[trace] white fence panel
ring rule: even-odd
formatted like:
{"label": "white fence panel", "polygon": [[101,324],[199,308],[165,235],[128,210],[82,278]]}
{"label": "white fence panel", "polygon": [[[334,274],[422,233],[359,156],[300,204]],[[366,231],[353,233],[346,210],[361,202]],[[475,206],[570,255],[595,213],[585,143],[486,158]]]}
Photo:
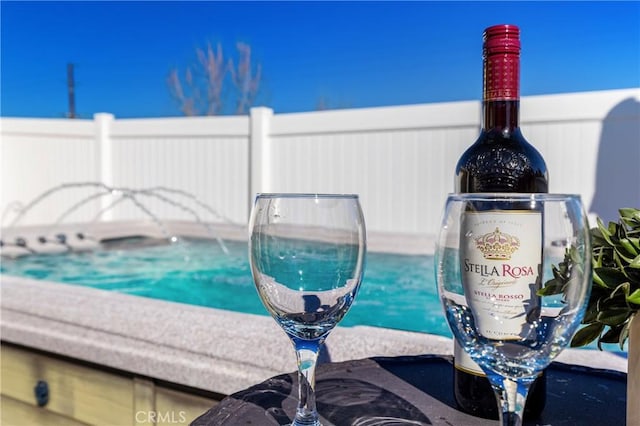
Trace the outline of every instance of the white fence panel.
{"label": "white fence panel", "polygon": [[[195,118],[117,119],[108,114],[97,114],[94,120],[54,120],[2,118],[0,210],[7,214],[2,224],[7,225],[13,215],[7,208],[16,199],[24,204],[45,191],[68,182],[96,182],[135,189],[165,187],[188,192],[234,222],[246,223],[255,192],[339,192],[360,194],[369,231],[397,233],[436,234],[445,194],[453,190],[454,170],[460,154],[477,138],[481,119],[481,103],[477,101],[275,115],[269,108],[254,108],[249,117],[201,117]],[[550,173],[550,191],[580,193],[588,209],[607,220],[615,219],[617,207],[640,205],[640,88],[522,98],[521,115],[523,134],[544,154]],[[97,191],[94,187],[77,191],[58,191],[24,218],[21,224],[51,223],[65,211]],[[192,220],[191,211],[174,207],[154,196],[140,196],[140,201],[159,217]],[[116,200],[104,197],[87,204],[67,221],[90,220]],[[145,217],[140,208],[124,203],[102,215],[103,219],[128,219]],[[170,197],[194,210],[198,208],[180,194]],[[203,220],[214,220],[205,211],[196,210]]]}
{"label": "white fence panel", "polygon": [[[224,218],[240,224],[245,223],[248,213],[247,195],[249,170],[248,141],[249,117],[192,118],[120,120],[114,122],[111,137],[113,169],[113,185],[134,188],[153,188],[162,187],[184,191],[217,212]],[[216,221],[220,220],[188,196],[159,190],[152,196],[142,196],[138,199],[154,214],[165,219]],[[114,219],[145,218],[146,214],[129,202],[127,208],[122,210],[114,210]],[[172,205],[167,199],[177,202],[179,206]]]}
{"label": "white fence panel", "polygon": [[550,191],[560,193],[577,193],[581,195],[586,208],[593,216],[597,215],[606,220],[617,220],[617,209],[621,207],[640,207],[640,89],[632,89],[555,95],[535,96],[523,98],[521,104],[521,118],[523,133],[541,152],[546,161],[550,176]]}
{"label": "white fence panel", "polygon": [[480,109],[478,102],[459,102],[453,103],[297,114],[274,115],[271,130],[271,176],[268,192],[342,192],[359,194],[369,230],[380,232],[411,233],[429,233],[437,229],[443,200],[447,192],[453,191],[453,175],[457,157],[477,136]]}
{"label": "white fence panel", "polygon": [[[66,183],[84,181],[94,181],[98,178],[97,155],[97,147],[94,136],[94,123],[90,120],[25,119],[17,118],[3,118],[1,123],[2,129],[2,139],[0,147],[1,181],[0,207],[5,225],[16,219],[16,210],[12,208],[24,205],[56,186]],[[42,223],[52,223],[70,207],[90,192],[86,190],[60,189],[43,198],[20,222],[21,224]],[[73,217],[77,220],[89,220],[98,210],[98,204],[94,204]]]}

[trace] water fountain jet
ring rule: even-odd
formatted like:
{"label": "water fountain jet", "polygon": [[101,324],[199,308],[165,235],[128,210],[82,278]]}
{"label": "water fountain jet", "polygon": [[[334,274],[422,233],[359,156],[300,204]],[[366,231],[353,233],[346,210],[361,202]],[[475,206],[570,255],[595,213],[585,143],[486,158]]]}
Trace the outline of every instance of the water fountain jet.
{"label": "water fountain jet", "polygon": [[[90,223],[96,223],[107,212],[111,210],[124,201],[129,201],[148,217],[154,223],[164,239],[172,243],[178,241],[178,237],[170,233],[164,221],[152,212],[139,198],[144,197],[155,199],[189,214],[198,225],[202,226],[208,235],[216,240],[224,252],[229,253],[223,241],[217,234],[211,223],[205,222],[194,208],[174,198],[179,196],[204,211],[215,219],[229,224],[236,225],[233,221],[225,217],[210,206],[200,200],[194,195],[184,190],[169,188],[161,186],[139,189],[135,189],[124,187],[113,187],[100,182],[77,182],[73,183],[65,183],[51,188],[45,191],[25,205],[18,202],[11,202],[2,214],[3,224],[11,212],[18,212],[6,229],[14,229],[26,215],[46,199],[60,192],[73,189],[90,188],[97,189],[96,193],[84,197],[62,212],[48,228],[45,235],[55,232],[67,218],[92,201],[97,200],[105,196],[119,196],[116,200],[102,208]],[[52,241],[45,236],[39,238],[40,243],[55,242],[73,250],[64,234],[57,233]],[[3,245],[12,245],[27,249],[31,252],[36,251],[22,238],[23,244],[8,244],[3,241]],[[84,232],[77,232],[77,240],[84,242],[91,240]]]}

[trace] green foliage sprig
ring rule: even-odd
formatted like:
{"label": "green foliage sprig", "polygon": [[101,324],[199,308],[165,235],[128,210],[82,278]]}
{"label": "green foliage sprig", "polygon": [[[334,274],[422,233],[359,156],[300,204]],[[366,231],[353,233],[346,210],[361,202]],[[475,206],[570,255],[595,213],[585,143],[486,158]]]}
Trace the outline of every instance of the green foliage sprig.
{"label": "green foliage sprig", "polygon": [[[593,277],[591,293],[586,312],[582,322],[584,326],[576,333],[571,342],[572,347],[584,346],[597,339],[598,347],[602,350],[602,343],[618,343],[622,350],[629,334],[629,327],[633,317],[640,309],[640,209],[632,208],[619,209],[620,218],[618,223],[610,222],[607,227],[599,218],[596,227],[591,229],[592,245],[592,261]],[[548,281],[539,292],[540,296],[563,293],[571,283],[572,269],[579,265],[573,248],[568,250],[563,262],[553,269],[554,278]]]}

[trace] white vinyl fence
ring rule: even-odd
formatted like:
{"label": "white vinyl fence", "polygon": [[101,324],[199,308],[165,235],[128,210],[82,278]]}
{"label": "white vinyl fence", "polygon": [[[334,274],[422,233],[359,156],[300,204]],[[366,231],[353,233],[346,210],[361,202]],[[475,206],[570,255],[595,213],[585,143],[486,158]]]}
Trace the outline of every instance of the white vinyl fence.
{"label": "white vinyl fence", "polygon": [[[369,231],[433,235],[437,231],[444,199],[453,188],[455,166],[461,153],[476,139],[480,129],[481,103],[474,101],[405,106],[286,114],[276,114],[269,108],[253,108],[250,116],[181,118],[117,119],[109,114],[96,114],[93,120],[1,118],[1,207],[3,227],[15,221],[17,209],[29,205],[38,195],[67,183],[102,183],[110,187],[152,190],[134,195],[137,207],[126,191],[107,194],[104,188],[88,187],[54,190],[17,222],[21,225],[94,220],[138,219],[146,217],[145,209],[164,219],[220,221],[201,204],[206,204],[228,220],[244,225],[247,220],[255,192],[294,192],[359,193]],[[550,172],[550,192],[580,193],[590,213],[613,220],[618,207],[640,207],[640,89],[618,90],[526,97],[521,100],[521,123],[524,136],[542,152]],[[185,192],[169,192],[162,187]]]}

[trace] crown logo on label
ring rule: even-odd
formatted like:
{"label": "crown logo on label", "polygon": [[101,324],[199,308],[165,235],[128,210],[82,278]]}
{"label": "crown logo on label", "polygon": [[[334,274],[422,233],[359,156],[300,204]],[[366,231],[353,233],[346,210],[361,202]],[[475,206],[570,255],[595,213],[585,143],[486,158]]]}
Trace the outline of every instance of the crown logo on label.
{"label": "crown logo on label", "polygon": [[476,246],[483,254],[485,259],[496,260],[509,260],[511,256],[520,246],[520,242],[518,238],[509,234],[503,233],[496,227],[495,231],[486,234],[475,239]]}

